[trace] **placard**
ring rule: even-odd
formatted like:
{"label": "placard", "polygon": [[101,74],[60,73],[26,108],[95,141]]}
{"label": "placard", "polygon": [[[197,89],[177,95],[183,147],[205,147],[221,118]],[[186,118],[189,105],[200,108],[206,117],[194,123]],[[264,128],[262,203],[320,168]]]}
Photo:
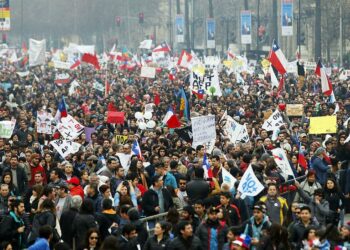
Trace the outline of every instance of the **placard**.
{"label": "placard", "polygon": [[141,75],[140,75],[141,77],[150,78],[155,78],[156,70],[156,68],[152,67],[142,67],[141,70]]}
{"label": "placard", "polygon": [[287,104],[286,107],[286,112],[288,116],[302,116],[304,112],[304,108],[303,104]]}
{"label": "placard", "polygon": [[195,117],[191,118],[193,137],[193,143],[196,144],[202,144],[208,142],[209,142],[214,139],[216,139],[215,118],[215,115],[207,115],[209,116],[205,116]]}
{"label": "placard", "polygon": [[336,133],[337,131],[337,117],[335,116],[323,116],[319,117],[311,117],[310,119],[310,123],[309,134],[327,134]]}

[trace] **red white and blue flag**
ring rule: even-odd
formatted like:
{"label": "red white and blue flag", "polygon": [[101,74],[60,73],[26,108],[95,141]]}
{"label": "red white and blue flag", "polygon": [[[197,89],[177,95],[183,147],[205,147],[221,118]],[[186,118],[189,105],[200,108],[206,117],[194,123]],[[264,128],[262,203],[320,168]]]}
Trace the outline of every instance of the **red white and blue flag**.
{"label": "red white and blue flag", "polygon": [[172,108],[170,106],[162,122],[168,126],[168,128],[176,128],[181,127],[181,124]]}
{"label": "red white and blue flag", "polygon": [[67,117],[68,115],[68,114],[65,101],[63,95],[62,98],[58,105],[58,107],[55,117],[56,120],[60,121],[62,117]]}
{"label": "red white and blue flag", "polygon": [[324,95],[329,96],[331,95],[333,91],[332,84],[326,73],[325,69],[322,64],[320,60],[319,59],[315,72],[315,74],[321,78],[321,88]]}
{"label": "red white and blue flag", "polygon": [[207,178],[212,178],[213,176],[213,174],[208,160],[206,152],[204,154],[203,160],[203,164],[202,164],[204,171],[205,174],[203,175]]}
{"label": "red white and blue flag", "polygon": [[298,164],[305,170],[307,169],[308,165],[305,157],[302,151],[301,150],[301,144],[299,144],[298,157]]}
{"label": "red white and blue flag", "polygon": [[278,45],[274,39],[272,46],[268,59],[271,63],[274,68],[281,74],[283,75],[287,72],[287,68],[288,62],[283,53]]}
{"label": "red white and blue flag", "polygon": [[158,52],[170,52],[171,50],[167,43],[165,41],[160,44],[160,45],[153,49],[152,53],[153,51],[153,53]]}
{"label": "red white and blue flag", "polygon": [[135,155],[140,159],[142,159],[142,156],[141,149],[137,140],[135,140],[132,146],[132,151],[134,154]]}

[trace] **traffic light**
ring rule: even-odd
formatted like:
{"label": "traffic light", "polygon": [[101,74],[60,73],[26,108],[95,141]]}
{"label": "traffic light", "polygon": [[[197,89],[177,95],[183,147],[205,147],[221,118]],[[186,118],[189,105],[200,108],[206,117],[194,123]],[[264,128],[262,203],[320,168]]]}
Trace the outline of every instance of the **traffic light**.
{"label": "traffic light", "polygon": [[145,13],[141,12],[139,14],[139,23],[142,24],[144,23],[144,14]]}
{"label": "traffic light", "polygon": [[121,24],[121,17],[117,16],[116,19],[116,24],[119,28]]}

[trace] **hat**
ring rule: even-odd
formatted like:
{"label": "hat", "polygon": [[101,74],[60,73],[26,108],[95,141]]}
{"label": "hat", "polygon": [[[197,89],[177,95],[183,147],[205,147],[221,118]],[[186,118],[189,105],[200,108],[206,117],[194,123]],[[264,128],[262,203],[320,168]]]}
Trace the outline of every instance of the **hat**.
{"label": "hat", "polygon": [[325,151],[326,150],[322,147],[321,147],[317,148],[317,149],[314,153],[315,156],[318,156],[324,153]]}
{"label": "hat", "polygon": [[76,186],[80,185],[80,181],[77,177],[73,177],[69,180],[67,180],[68,185],[69,184],[72,184]]}
{"label": "hat", "polygon": [[93,155],[89,156],[87,159],[89,162],[90,160],[93,161],[97,161],[98,160],[97,156]]}
{"label": "hat", "polygon": [[258,205],[254,205],[253,209],[255,209],[261,211],[262,213],[266,213],[266,207],[262,204],[256,204]]}
{"label": "hat", "polygon": [[249,249],[251,243],[251,239],[249,235],[241,234],[240,236],[236,238],[237,239],[233,241],[233,244],[235,244],[239,246],[241,246],[247,249]]}
{"label": "hat", "polygon": [[306,133],[302,133],[298,136],[301,137],[307,137]]}
{"label": "hat", "polygon": [[210,207],[208,211],[208,214],[217,213],[218,211],[219,210],[215,207]]}

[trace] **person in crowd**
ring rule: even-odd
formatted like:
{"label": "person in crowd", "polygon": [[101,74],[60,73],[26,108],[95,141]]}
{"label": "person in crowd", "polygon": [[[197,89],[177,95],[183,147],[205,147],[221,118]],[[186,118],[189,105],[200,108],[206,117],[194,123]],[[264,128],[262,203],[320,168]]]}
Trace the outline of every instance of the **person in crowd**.
{"label": "person in crowd", "polygon": [[57,189],[57,196],[55,201],[56,207],[56,214],[59,221],[60,218],[62,213],[65,211],[69,210],[71,203],[72,197],[68,192],[68,185],[66,184],[61,184],[61,186],[58,186]]}
{"label": "person in crowd", "polygon": [[179,250],[183,249],[190,250],[188,249],[197,250],[203,250],[202,245],[200,240],[197,236],[193,235],[193,231],[191,223],[187,221],[180,221],[178,224],[179,234],[174,240],[169,243],[169,245],[168,249],[171,250]]}
{"label": "person in crowd", "polygon": [[[311,196],[313,195],[315,190],[323,187],[316,181],[316,177],[315,170],[311,169],[310,169],[307,174],[307,179],[300,183],[300,188],[305,192]],[[305,201],[300,197],[299,193],[296,193],[294,200],[294,201],[298,203],[302,203]]]}
{"label": "person in crowd", "polygon": [[210,192],[210,187],[208,183],[204,180],[204,172],[203,168],[196,168],[194,171],[194,179],[187,183],[186,192],[187,192],[190,204],[194,204],[197,200],[206,200]]}
{"label": "person in crowd", "polygon": [[14,185],[12,179],[13,181],[12,173],[8,171],[4,171],[4,174],[3,172],[1,183],[9,185],[8,186],[9,190],[9,194],[12,196],[18,196],[20,195],[17,187]]}
{"label": "person in crowd", "polygon": [[149,238],[146,242],[143,249],[146,250],[163,250],[168,249],[168,244],[169,246],[170,242],[168,231],[168,225],[164,222],[157,222],[154,229],[154,236]]}
{"label": "person in crowd", "polygon": [[117,188],[114,198],[114,203],[116,207],[119,207],[125,204],[127,204],[134,207],[137,207],[138,203],[137,202],[136,194],[132,184],[131,181],[122,181]]}
{"label": "person in crowd", "polygon": [[71,196],[79,195],[82,199],[83,201],[84,197],[84,191],[81,185],[80,184],[80,180],[76,177],[72,177],[71,179],[67,181],[68,186],[69,190]]}
{"label": "person in crowd", "polygon": [[77,248],[80,250],[97,250],[100,248],[101,242],[100,234],[98,229],[96,228],[91,228],[87,231],[86,238],[83,245],[82,244],[81,248]]}
{"label": "person in crowd", "polygon": [[118,236],[118,244],[120,248],[120,249],[124,249],[137,250],[141,248],[140,245],[137,240],[137,234],[136,227],[132,224],[127,224],[123,227],[121,235]]}
{"label": "person in crowd", "polygon": [[87,196],[84,198],[90,200],[93,202],[94,211],[99,212],[103,211],[102,210],[102,202],[103,198],[101,194],[99,193],[97,185],[89,185],[88,191],[87,192]]}
{"label": "person in crowd", "polygon": [[269,227],[266,232],[266,236],[265,234],[260,241],[259,246],[256,248],[259,250],[263,250],[276,249],[281,250],[283,249],[290,250],[291,248],[288,238],[288,232],[286,228],[276,223],[272,223],[270,227]]}
{"label": "person in crowd", "polygon": [[342,192],[338,187],[338,185],[335,179],[331,178],[327,178],[326,184],[324,188],[324,198],[327,202],[328,200],[329,208],[329,214],[326,219],[326,224],[331,223],[335,225],[338,225],[340,218],[341,212],[344,207],[345,202],[345,197]]}
{"label": "person in crowd", "polygon": [[38,232],[39,232],[38,238],[36,239],[34,244],[29,247],[28,250],[50,250],[50,242],[53,237],[53,230],[51,226],[49,225],[44,225],[40,227]]}
{"label": "person in crowd", "polygon": [[18,156],[16,155],[11,155],[10,162],[10,167],[4,170],[4,172],[8,172],[7,171],[12,173],[12,182],[15,188],[16,187],[17,188],[18,192],[20,195],[24,194],[24,193],[28,187],[28,181],[27,176],[24,169],[18,164]]}
{"label": "person in crowd", "polygon": [[164,187],[165,186],[171,186],[175,189],[177,189],[177,184],[176,179],[172,173],[168,172],[164,163],[159,163],[155,164],[155,171],[156,175],[162,176],[163,178]]}
{"label": "person in crowd", "polygon": [[239,209],[233,204],[231,202],[232,197],[230,193],[228,192],[222,192],[220,195],[220,205],[215,208],[220,209],[224,210],[223,211],[223,217],[229,219],[226,222],[228,226],[236,226],[241,224],[241,218]]}
{"label": "person in crowd", "polygon": [[316,178],[316,179],[322,186],[325,185],[327,175],[327,171],[330,170],[330,165],[327,165],[327,164],[324,159],[326,151],[325,150],[323,147],[319,147],[314,153],[314,156],[313,156],[311,168],[315,170]]}
{"label": "person in crowd", "polygon": [[102,241],[108,236],[112,234],[115,235],[117,234],[118,226],[120,222],[120,218],[115,210],[113,206],[112,200],[107,198],[102,201],[102,211],[101,213],[97,213],[95,214],[99,227],[99,229],[101,236],[100,236]]}

